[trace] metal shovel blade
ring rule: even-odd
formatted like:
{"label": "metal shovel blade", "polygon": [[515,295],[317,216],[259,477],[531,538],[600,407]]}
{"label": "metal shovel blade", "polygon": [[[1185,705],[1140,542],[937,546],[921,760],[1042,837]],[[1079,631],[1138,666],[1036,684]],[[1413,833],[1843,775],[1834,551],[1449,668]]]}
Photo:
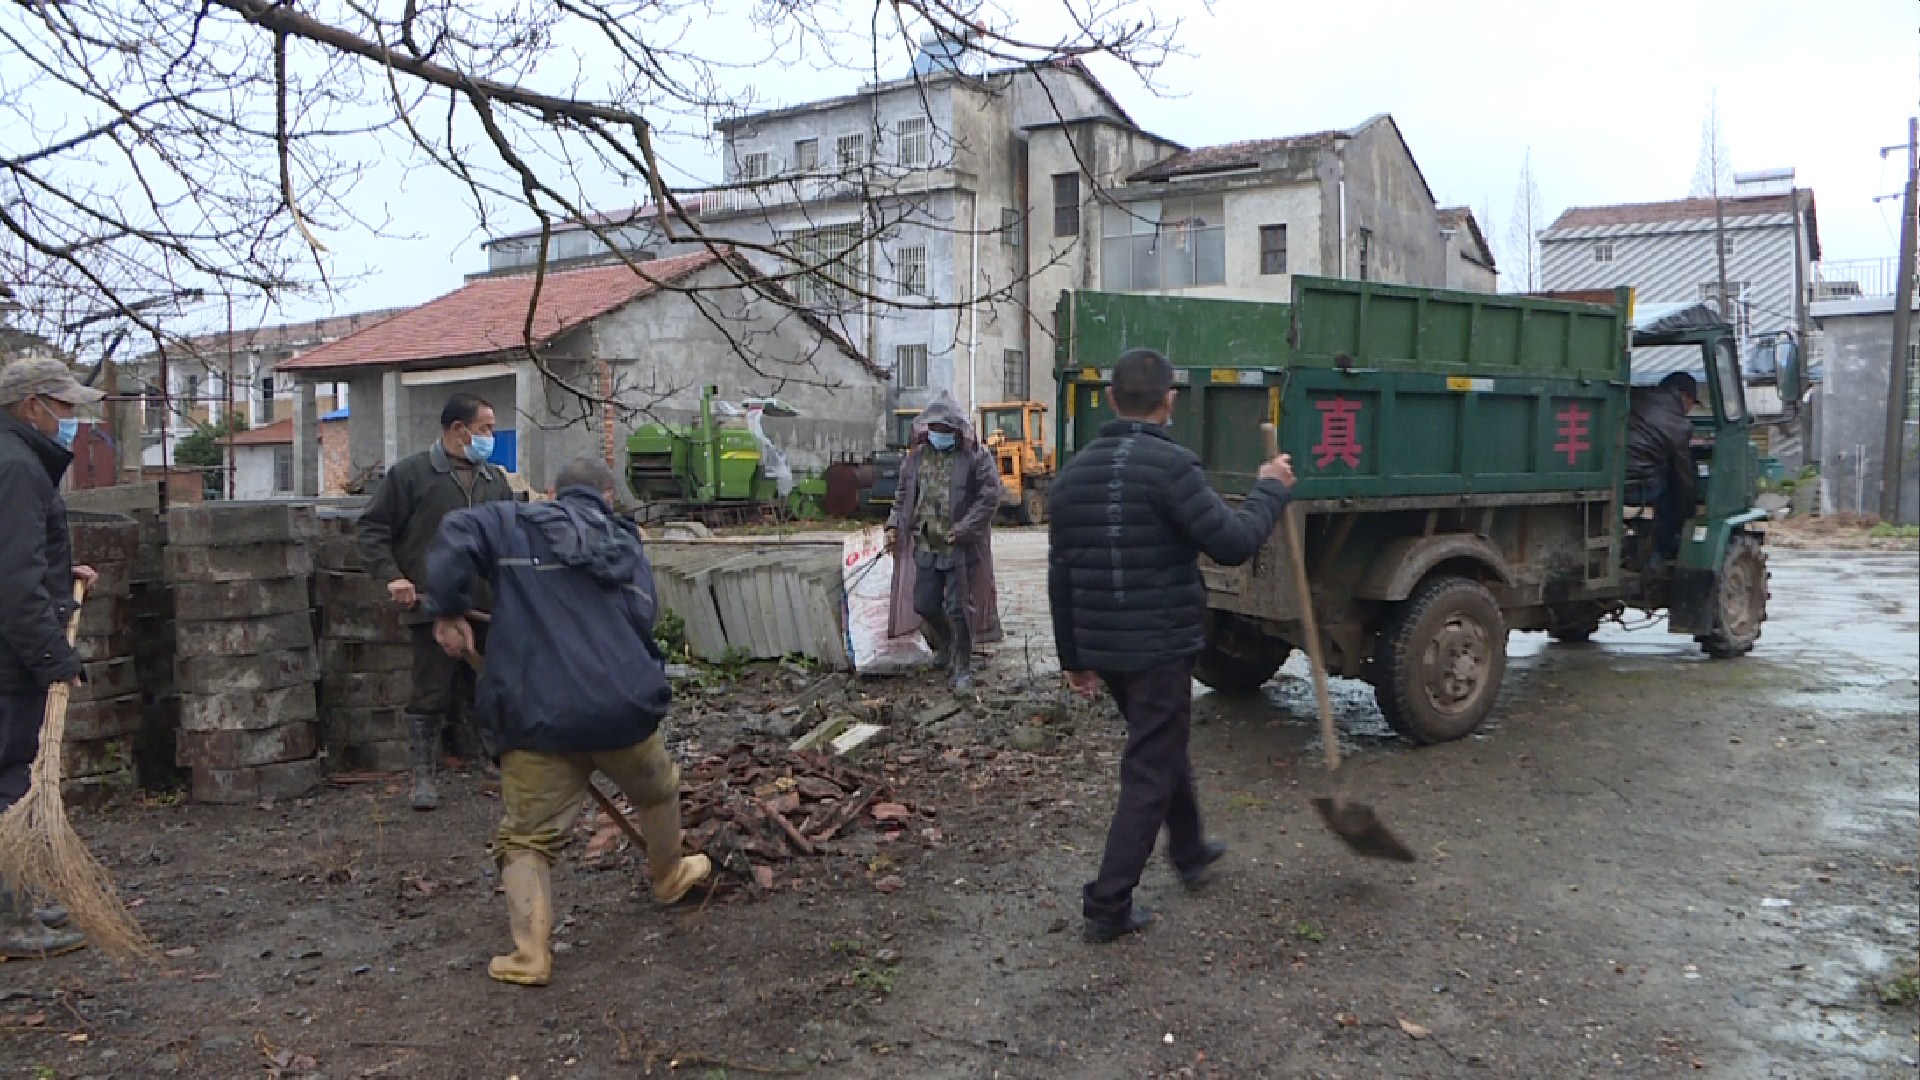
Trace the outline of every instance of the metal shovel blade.
{"label": "metal shovel blade", "polygon": [[1393,835],[1368,805],[1334,797],[1322,796],[1309,800],[1326,826],[1357,855],[1412,864],[1416,860],[1415,854]]}

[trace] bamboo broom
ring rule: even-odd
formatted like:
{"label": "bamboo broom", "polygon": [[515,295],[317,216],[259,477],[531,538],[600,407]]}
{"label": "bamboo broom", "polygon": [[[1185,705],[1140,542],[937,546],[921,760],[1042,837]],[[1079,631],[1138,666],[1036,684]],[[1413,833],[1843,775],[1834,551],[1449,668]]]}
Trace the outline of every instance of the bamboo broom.
{"label": "bamboo broom", "polygon": [[[54,898],[66,906],[74,923],[98,949],[115,958],[152,958],[154,949],[119,898],[105,868],[92,856],[67,819],[62,794],[62,755],[71,684],[64,680],[49,687],[36,758],[31,768],[29,789],[22,799],[0,815],[0,873],[16,891]],[[73,593],[76,606],[66,628],[69,645],[75,642],[86,585],[76,580]]]}

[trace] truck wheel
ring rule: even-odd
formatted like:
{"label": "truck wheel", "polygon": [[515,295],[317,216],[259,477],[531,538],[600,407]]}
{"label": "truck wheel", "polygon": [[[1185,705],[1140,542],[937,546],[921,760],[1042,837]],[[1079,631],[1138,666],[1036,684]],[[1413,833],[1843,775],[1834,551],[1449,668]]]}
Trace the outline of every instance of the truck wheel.
{"label": "truck wheel", "polygon": [[1507,631],[1501,611],[1491,593],[1477,581],[1456,577],[1435,577],[1426,581],[1392,611],[1375,647],[1376,699],[1389,726],[1415,743],[1428,744],[1459,739],[1478,727],[1492,707],[1504,673]]}
{"label": "truck wheel", "polygon": [[1284,642],[1262,635],[1250,655],[1227,652],[1210,640],[1196,659],[1193,677],[1212,690],[1223,695],[1240,696],[1254,694],[1272,678],[1293,650]]}
{"label": "truck wheel", "polygon": [[1022,496],[1021,511],[1021,523],[1028,525],[1044,524],[1046,520],[1046,499],[1044,493],[1035,488],[1029,487]]}
{"label": "truck wheel", "polygon": [[1769,592],[1765,553],[1756,537],[1748,535],[1737,535],[1730,539],[1717,584],[1714,605],[1714,630],[1696,639],[1708,656],[1717,659],[1734,658],[1748,653],[1761,635]]}

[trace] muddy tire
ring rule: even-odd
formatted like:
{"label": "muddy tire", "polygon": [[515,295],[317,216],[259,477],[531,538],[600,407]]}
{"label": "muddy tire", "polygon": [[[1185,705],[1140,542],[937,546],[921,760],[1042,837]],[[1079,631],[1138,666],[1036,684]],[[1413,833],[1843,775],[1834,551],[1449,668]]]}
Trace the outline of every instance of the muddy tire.
{"label": "muddy tire", "polygon": [[1717,659],[1734,658],[1748,653],[1761,635],[1769,592],[1765,552],[1757,538],[1749,535],[1736,535],[1730,539],[1723,561],[1714,597],[1714,630],[1695,638],[1708,656]]}
{"label": "muddy tire", "polygon": [[1030,486],[1023,494],[1021,504],[1017,514],[1019,522],[1024,525],[1044,524],[1046,520],[1046,501],[1044,493]]}
{"label": "muddy tire", "polygon": [[1496,600],[1484,586],[1470,579],[1444,576],[1425,580],[1408,599],[1395,606],[1378,638],[1374,660],[1376,699],[1386,721],[1396,732],[1417,743],[1429,744],[1460,739],[1478,727],[1492,708],[1504,674],[1507,628]]}
{"label": "muddy tire", "polygon": [[1226,652],[1211,640],[1197,657],[1193,677],[1217,693],[1232,696],[1243,696],[1256,693],[1270,680],[1291,654],[1292,648],[1284,642],[1263,635],[1247,654]]}

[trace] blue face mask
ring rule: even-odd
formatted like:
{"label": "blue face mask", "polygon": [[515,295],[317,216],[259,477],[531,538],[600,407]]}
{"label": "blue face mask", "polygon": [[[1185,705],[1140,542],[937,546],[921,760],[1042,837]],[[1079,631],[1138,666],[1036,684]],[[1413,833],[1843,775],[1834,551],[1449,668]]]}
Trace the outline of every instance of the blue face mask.
{"label": "blue face mask", "polygon": [[936,450],[944,452],[952,450],[956,443],[956,434],[948,432],[928,431],[928,443]]}
{"label": "blue face mask", "polygon": [[495,447],[495,436],[491,434],[474,434],[471,442],[466,449],[467,458],[476,465],[489,461]]}
{"label": "blue face mask", "polygon": [[41,408],[56,420],[57,430],[54,436],[55,441],[63,448],[71,449],[77,438],[80,422],[77,417],[61,418],[54,414],[42,401]]}

